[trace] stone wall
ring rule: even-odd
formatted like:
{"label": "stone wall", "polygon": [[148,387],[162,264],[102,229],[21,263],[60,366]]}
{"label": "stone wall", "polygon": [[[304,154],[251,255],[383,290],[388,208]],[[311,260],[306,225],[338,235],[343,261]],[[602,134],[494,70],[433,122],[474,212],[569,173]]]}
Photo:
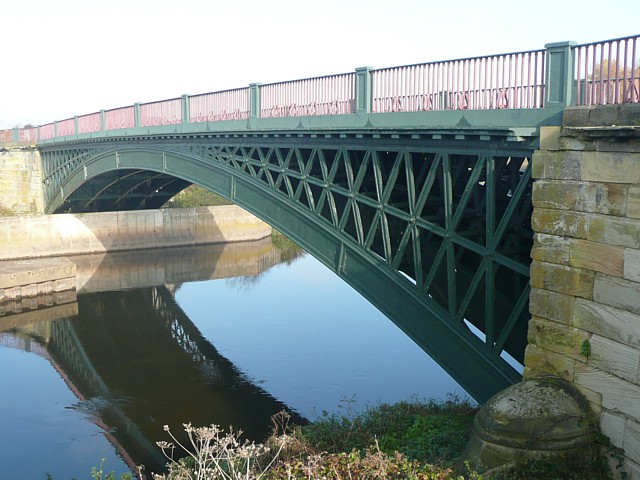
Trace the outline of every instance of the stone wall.
{"label": "stone wall", "polygon": [[640,478],[640,105],[565,109],[563,127],[543,127],[541,134],[541,149],[534,154],[532,167],[534,176],[532,225],[535,235],[532,252],[529,341],[525,357],[525,379],[552,373],[574,383],[587,396],[600,420],[601,431],[610,438],[612,443],[624,450],[626,470],[632,479]]}
{"label": "stone wall", "polygon": [[8,217],[0,217],[0,260],[51,256],[72,255],[113,251],[257,240],[272,234],[270,226],[239,207],[233,205],[229,206],[111,212],[78,214],[66,214]]}
{"label": "stone wall", "polygon": [[35,146],[15,146],[8,148],[0,147],[0,193],[0,208],[8,209],[17,214],[34,214],[43,213],[44,207],[42,188],[42,177],[40,163],[40,155]]}

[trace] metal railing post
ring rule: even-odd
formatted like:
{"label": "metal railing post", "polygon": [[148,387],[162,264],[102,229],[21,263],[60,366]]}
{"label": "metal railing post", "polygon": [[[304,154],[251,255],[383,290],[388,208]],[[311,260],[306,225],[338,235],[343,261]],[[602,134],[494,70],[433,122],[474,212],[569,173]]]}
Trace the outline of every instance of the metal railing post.
{"label": "metal railing post", "polygon": [[79,133],[78,124],[78,115],[74,116],[74,135],[77,135]]}
{"label": "metal railing post", "polygon": [[575,66],[574,49],[576,42],[570,41],[564,42],[545,44],[546,52],[545,105],[546,106],[570,106],[575,102],[574,75]]}
{"label": "metal railing post", "polygon": [[181,112],[182,116],[182,122],[183,124],[188,123],[190,123],[190,106],[189,95],[187,94],[183,94],[181,98],[182,104],[181,103],[182,108]]}
{"label": "metal railing post", "polygon": [[260,118],[261,105],[260,88],[262,84],[260,83],[250,83],[249,86],[249,112],[250,118]]}
{"label": "metal railing post", "polygon": [[371,113],[372,99],[372,86],[371,73],[374,69],[368,65],[367,67],[360,67],[355,69],[356,74],[355,95],[355,114]]}
{"label": "metal railing post", "polygon": [[105,110],[103,109],[104,110],[100,110],[100,131],[103,132],[106,130],[106,121]]}
{"label": "metal railing post", "polygon": [[140,103],[135,103],[134,106],[134,123],[135,127],[140,127],[141,125],[141,112]]}
{"label": "metal railing post", "polygon": [[18,127],[14,127],[13,129],[12,127],[12,139],[14,143],[18,143],[19,141],[19,131]]}
{"label": "metal railing post", "polygon": [[58,137],[58,122],[57,120],[53,122],[54,124],[54,139]]}

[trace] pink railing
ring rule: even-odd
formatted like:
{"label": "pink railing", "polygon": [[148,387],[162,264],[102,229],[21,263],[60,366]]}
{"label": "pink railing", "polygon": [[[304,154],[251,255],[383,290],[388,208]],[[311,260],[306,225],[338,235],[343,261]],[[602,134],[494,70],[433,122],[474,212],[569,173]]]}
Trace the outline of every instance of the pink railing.
{"label": "pink railing", "polygon": [[38,131],[37,127],[30,127],[24,128],[19,130],[19,142],[36,142],[38,139]]}
{"label": "pink railing", "polygon": [[576,105],[618,104],[623,103],[636,103],[640,101],[640,61],[638,57],[638,40],[640,36],[635,36],[582,45],[575,47],[576,79]]}
{"label": "pink railing", "polygon": [[105,128],[109,130],[135,127],[136,124],[135,119],[135,106],[129,106],[127,107],[119,108],[105,111]]}
{"label": "pink railing", "polygon": [[[565,85],[574,78],[577,105],[640,103],[640,65],[638,40],[640,35],[629,37],[570,47],[570,53],[565,53],[566,62],[575,62],[575,71],[564,76],[565,70],[559,68],[554,72],[546,72],[546,50],[541,50],[420,64],[334,75],[236,89],[134,105],[81,116],[42,126],[38,129],[19,129],[0,131],[0,142],[43,140],[70,135],[127,128],[245,119],[253,115],[264,118],[350,114],[355,112],[356,102],[366,112],[369,104],[372,113],[450,110],[516,109],[536,109],[545,107],[545,88],[554,93],[554,84]],[[356,100],[356,80],[361,87]],[[570,98],[565,97],[558,103],[569,102]],[[188,119],[183,118],[183,112],[189,111]]]}
{"label": "pink railing", "polygon": [[140,126],[155,126],[175,124],[182,122],[182,102],[180,98],[142,104],[140,106]]}
{"label": "pink railing", "polygon": [[86,115],[78,117],[78,133],[86,133],[95,132],[101,130],[101,116],[99,111],[95,113]]}
{"label": "pink railing", "polygon": [[372,77],[372,112],[382,112],[475,109],[520,108],[543,108],[545,72],[545,50],[536,51],[397,67],[374,71]]}
{"label": "pink railing", "polygon": [[355,73],[350,73],[264,85],[260,89],[261,108],[260,113],[263,118],[344,114],[353,113],[355,102]]}
{"label": "pink railing", "polygon": [[55,138],[55,127],[54,123],[50,123],[42,126],[40,126],[40,134],[39,139],[46,139]]}
{"label": "pink railing", "polygon": [[57,122],[57,136],[66,136],[75,134],[75,119],[73,118],[63,120]]}
{"label": "pink railing", "polygon": [[245,119],[249,117],[249,87],[210,93],[193,96],[189,97],[189,122],[195,123],[221,121],[233,119]]}

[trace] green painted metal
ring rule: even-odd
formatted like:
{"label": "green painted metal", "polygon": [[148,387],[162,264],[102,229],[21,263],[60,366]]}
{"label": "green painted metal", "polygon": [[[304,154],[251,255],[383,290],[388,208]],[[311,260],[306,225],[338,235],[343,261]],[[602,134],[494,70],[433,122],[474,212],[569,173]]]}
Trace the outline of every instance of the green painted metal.
{"label": "green painted metal", "polygon": [[575,42],[560,42],[544,45],[547,50],[546,61],[546,76],[545,105],[550,106],[565,106],[575,105],[575,84],[574,76],[575,66],[574,47],[578,44]]}
{"label": "green painted metal", "polygon": [[[140,109],[137,103],[136,112],[136,127],[123,129],[81,133],[64,137],[40,140],[38,145],[47,145],[70,141],[95,139],[105,141],[110,138],[118,138],[124,136],[168,135],[179,133],[197,135],[201,134],[220,133],[227,135],[253,135],[262,133],[280,133],[281,135],[320,132],[321,136],[327,131],[345,131],[370,133],[377,130],[382,134],[432,131],[447,136],[454,132],[463,135],[478,133],[491,136],[500,131],[501,135],[510,136],[512,140],[529,141],[532,147],[536,149],[540,126],[561,125],[563,107],[559,106],[537,109],[467,110],[376,113],[365,113],[345,115],[323,115],[300,117],[259,118],[258,109],[249,119],[177,124],[145,127],[140,125]],[[259,89],[254,88],[255,94],[259,96]]]}
{"label": "green painted metal", "polygon": [[378,130],[294,130],[187,134],[179,132],[184,125],[175,125],[173,134],[137,135],[80,140],[40,146],[45,180],[45,199],[48,211],[138,208],[160,204],[192,182],[222,195],[257,215],[296,241],[365,296],[451,374],[476,400],[483,401],[521,377],[501,356],[503,350],[522,362],[526,342],[529,254],[532,243],[530,159],[536,139],[523,139],[504,129]]}
{"label": "green painted metal", "polygon": [[371,100],[372,96],[371,92],[372,86],[371,72],[374,70],[373,67],[368,66],[364,67],[356,68],[355,101],[355,114],[365,114],[371,112]]}
{"label": "green painted metal", "polygon": [[253,83],[249,85],[249,96],[250,94],[249,103],[249,112],[251,118],[258,118],[260,115],[260,107],[261,103],[260,98],[260,89],[261,83]]}

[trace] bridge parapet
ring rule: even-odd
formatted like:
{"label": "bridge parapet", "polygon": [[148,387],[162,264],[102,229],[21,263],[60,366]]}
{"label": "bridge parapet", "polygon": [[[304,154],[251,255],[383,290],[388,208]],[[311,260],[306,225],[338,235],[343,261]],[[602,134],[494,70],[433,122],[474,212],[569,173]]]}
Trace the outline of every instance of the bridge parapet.
{"label": "bridge parapet", "polygon": [[609,437],[614,445],[624,450],[626,468],[633,478],[640,478],[640,323],[640,133],[638,104],[613,107],[572,108],[565,110],[563,127],[542,128],[541,147],[533,156],[533,206],[532,225],[535,235],[532,252],[529,339],[525,360],[525,379],[550,374],[557,375],[577,385],[588,398],[599,417],[602,432]]}
{"label": "bridge parapet", "polygon": [[[574,42],[549,43],[544,49],[378,69],[368,67],[358,68],[353,72],[263,85],[256,82],[244,88],[174,98],[101,111],[57,121],[42,126],[0,131],[0,143],[32,141],[70,140],[95,135],[106,136],[106,131],[174,126],[180,124],[195,124],[204,125],[214,122],[226,123],[225,130],[279,128],[278,123],[255,125],[248,120],[261,118],[358,116],[376,114],[509,109],[519,111],[560,108],[571,105],[637,103],[640,99],[640,71],[635,56],[639,35],[576,46]],[[332,121],[324,119],[323,124],[333,128]],[[538,120],[533,126],[549,125]],[[457,125],[442,123],[449,127]]]}

